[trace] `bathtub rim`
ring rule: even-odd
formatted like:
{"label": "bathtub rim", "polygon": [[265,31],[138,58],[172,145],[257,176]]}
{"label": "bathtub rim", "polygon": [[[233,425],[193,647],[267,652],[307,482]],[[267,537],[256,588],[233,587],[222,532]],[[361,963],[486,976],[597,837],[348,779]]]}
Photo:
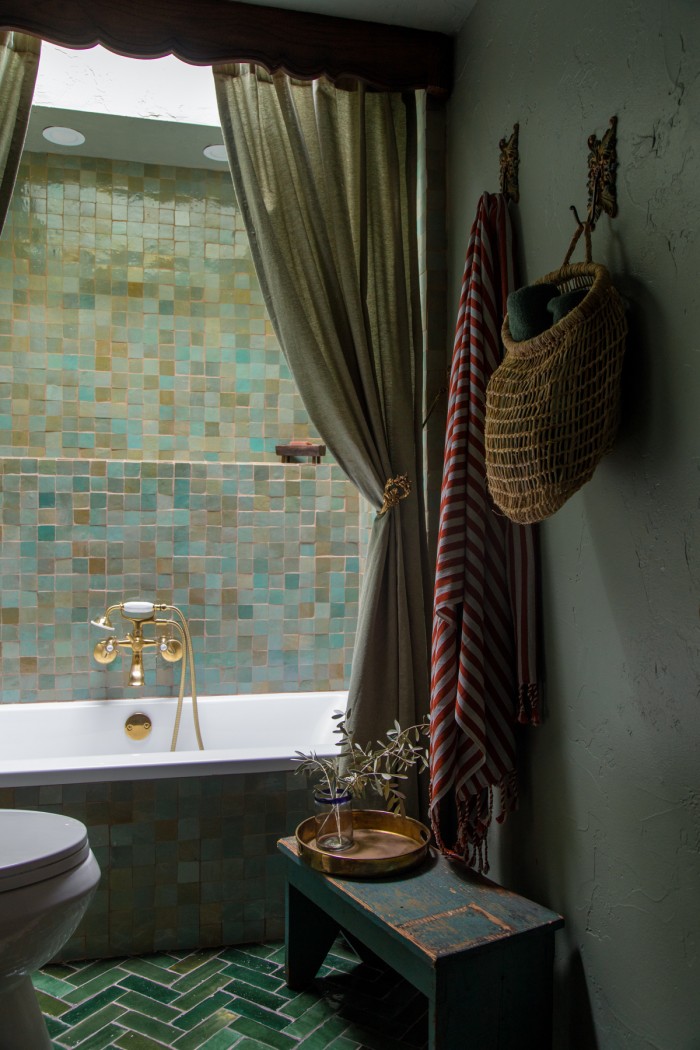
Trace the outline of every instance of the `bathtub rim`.
{"label": "bathtub rim", "polygon": [[[288,746],[270,746],[252,753],[250,748],[237,748],[130,753],[120,752],[101,755],[63,756],[48,758],[0,759],[0,789],[87,783],[168,779],[187,777],[294,771],[298,765]],[[150,703],[176,705],[177,697],[148,697],[132,698],[122,696],[109,700],[45,701],[7,704],[0,708],[15,709],[24,713],[35,710],[62,709],[73,704],[99,709],[105,705],[116,704],[128,709],[137,704],[145,707]],[[300,698],[330,697],[336,706],[332,708],[329,700],[329,712],[342,708],[347,701],[347,690],[308,690],[299,692],[244,694],[209,694],[199,698],[203,702],[231,703],[272,698],[287,701]],[[318,751],[318,754],[334,754],[333,749]]]}

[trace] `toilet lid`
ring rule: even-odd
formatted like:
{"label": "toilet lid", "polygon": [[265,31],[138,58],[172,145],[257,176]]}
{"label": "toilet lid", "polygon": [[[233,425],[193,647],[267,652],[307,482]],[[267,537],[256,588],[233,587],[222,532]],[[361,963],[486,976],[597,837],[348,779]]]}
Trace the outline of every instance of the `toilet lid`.
{"label": "toilet lid", "polygon": [[58,875],[77,867],[90,853],[85,825],[75,819],[58,814],[27,810],[0,810],[0,892],[20,888]]}

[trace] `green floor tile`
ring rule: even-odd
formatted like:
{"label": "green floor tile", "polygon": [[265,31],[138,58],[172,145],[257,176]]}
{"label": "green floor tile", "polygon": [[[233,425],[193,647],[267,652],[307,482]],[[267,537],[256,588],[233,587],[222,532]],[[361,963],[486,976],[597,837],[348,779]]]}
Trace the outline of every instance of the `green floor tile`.
{"label": "green floor tile", "polygon": [[101,1009],[120,997],[122,990],[117,986],[104,989],[96,995],[86,1000],[79,1005],[74,1007],[63,1016],[63,1021],[71,1025],[77,1025],[85,1019],[89,1018],[98,1013]]}
{"label": "green floor tile", "polygon": [[277,992],[286,988],[283,973],[264,973],[242,966],[237,963],[229,963],[222,972],[235,980],[240,980],[250,985],[254,985],[272,992]]}
{"label": "green floor tile", "polygon": [[150,965],[166,969],[171,969],[176,963],[180,962],[183,957],[190,953],[160,953],[158,954],[152,954],[148,956],[148,961]]}
{"label": "green floor tile", "polygon": [[59,1017],[70,1009],[70,1005],[55,997],[35,988],[35,994],[41,1010],[44,1015],[54,1018]]}
{"label": "green floor tile", "polygon": [[243,946],[238,949],[245,954],[264,959],[269,959],[274,955],[280,952],[284,953],[284,945],[276,944],[263,944],[251,944]]}
{"label": "green floor tile", "polygon": [[135,1031],[156,1041],[163,1042],[166,1046],[172,1044],[176,1037],[176,1032],[170,1024],[136,1011],[128,1010],[119,1018],[119,1023],[126,1029]]}
{"label": "green floor tile", "polygon": [[228,1009],[235,1013],[240,1013],[234,1004],[231,996],[222,992],[217,992],[190,1010],[182,1014],[175,1024],[179,1029],[190,1030],[215,1011],[221,1009]]}
{"label": "green floor tile", "polygon": [[110,1023],[103,1027],[91,1037],[81,1043],[79,1050],[103,1050],[114,1045],[113,1040],[125,1031],[119,1026],[113,1023]]}
{"label": "green floor tile", "polygon": [[72,1048],[77,1046],[109,1023],[119,1018],[124,1011],[117,1004],[112,1003],[73,1027],[61,1036],[61,1043],[67,1047]]}
{"label": "green floor tile", "polygon": [[170,1050],[169,1044],[156,1041],[140,1033],[131,1031],[132,1032],[126,1032],[115,1040],[114,1045],[122,1050]]}
{"label": "green floor tile", "polygon": [[347,1022],[336,1016],[327,1019],[324,1023],[298,1043],[299,1048],[305,1050],[327,1050],[329,1043],[337,1037],[343,1034],[348,1027]]}
{"label": "green floor tile", "polygon": [[61,998],[65,995],[73,991],[73,985],[54,977],[46,971],[39,971],[32,976],[32,982],[35,987],[57,998]]}
{"label": "green floor tile", "polygon": [[183,1012],[193,1008],[205,999],[212,995],[219,990],[225,990],[230,983],[228,976],[221,972],[204,981],[200,985],[178,998],[177,1003],[178,1009]]}
{"label": "green floor tile", "polygon": [[276,1032],[248,1017],[241,1017],[232,1023],[231,1027],[237,1031],[259,1041],[266,1047],[271,1047],[275,1050],[289,1050],[298,1046],[299,1041],[280,1032]]}
{"label": "green floor tile", "polygon": [[42,972],[58,979],[68,979],[77,972],[75,967],[69,964],[54,963],[45,967]]}
{"label": "green floor tile", "polygon": [[288,999],[279,995],[276,991],[270,991],[241,979],[237,979],[223,986],[225,991],[276,1012],[286,1012]]}
{"label": "green floor tile", "polygon": [[[201,1046],[200,1050],[228,1050],[235,1045],[236,1050],[245,1050],[246,1041],[252,1048],[252,1043],[241,1038],[238,1032],[234,1032],[227,1028],[218,1032],[206,1040]],[[259,1047],[263,1044],[254,1044]]]}
{"label": "green floor tile", "polygon": [[337,942],[322,971],[329,976],[317,978],[305,992],[289,990],[284,982],[283,947],[268,944],[192,952],[179,952],[49,967],[35,977],[37,996],[56,1050],[239,1050],[425,1050],[427,1043],[427,1020],[424,999],[392,973],[376,970],[354,961],[343,942]]}
{"label": "green floor tile", "polygon": [[241,966],[264,973],[270,973],[278,971],[279,965],[267,959],[237,948],[230,948],[221,953],[222,957]]}
{"label": "green floor tile", "polygon": [[211,959],[211,961],[205,962],[178,979],[171,987],[181,995],[207,981],[212,976],[221,972],[221,964],[219,959]]}
{"label": "green floor tile", "polygon": [[201,966],[212,959],[212,956],[216,956],[217,952],[207,951],[193,953],[173,963],[169,968],[174,972],[178,974],[184,975]]}
{"label": "green floor tile", "polygon": [[180,1011],[159,1001],[135,991],[127,991],[119,1000],[120,1005],[128,1009],[142,1013],[167,1023],[172,1023],[174,1019],[180,1016]]}
{"label": "green floor tile", "polygon": [[300,1039],[309,1034],[336,1011],[332,1004],[323,999],[317,999],[313,1005],[297,1018],[286,1026],[285,1033]]}
{"label": "green floor tile", "polygon": [[240,1038],[238,1035],[236,1036],[239,1040],[235,1045],[235,1050],[269,1050],[269,1044],[263,1043],[253,1038],[245,1037]]}
{"label": "green floor tile", "polygon": [[230,1033],[230,1023],[237,1019],[238,1015],[229,1009],[219,1009],[212,1014],[191,1030],[176,1040],[173,1045],[178,1050],[197,1050],[212,1036],[227,1027]]}
{"label": "green floor tile", "polygon": [[299,1017],[318,1001],[318,993],[310,991],[292,993],[294,997],[288,1000],[284,1007],[284,1014],[291,1018],[295,1019]]}
{"label": "green floor tile", "polygon": [[107,988],[115,986],[115,973],[114,969],[108,969],[99,974],[95,974],[92,979],[84,984],[79,984],[70,992],[64,996],[65,1002],[73,1004],[79,1004],[91,998]]}
{"label": "green floor tile", "polygon": [[290,1023],[289,1018],[266,1009],[246,999],[240,997],[236,997],[232,1000],[230,1008],[241,1015],[252,1019],[276,1031],[280,1031],[287,1028]]}
{"label": "green floor tile", "polygon": [[161,966],[153,965],[146,956],[142,958],[137,957],[125,960],[121,965],[123,969],[142,977],[155,982],[169,985],[175,982],[180,976],[179,974]]}
{"label": "green floor tile", "polygon": [[119,978],[119,985],[123,988],[135,991],[145,996],[166,1004],[168,1004],[179,998],[178,993],[171,990],[171,989],[138,974],[132,974],[128,976]]}
{"label": "green floor tile", "polygon": [[47,1030],[52,1038],[57,1038],[61,1037],[63,1033],[71,1031],[69,1027],[59,1020],[53,1017],[44,1015],[44,1020]]}
{"label": "green floor tile", "polygon": [[64,978],[72,984],[78,986],[82,986],[87,984],[96,978],[106,973],[111,973],[124,960],[117,958],[105,959],[85,964],[82,968],[74,970]]}

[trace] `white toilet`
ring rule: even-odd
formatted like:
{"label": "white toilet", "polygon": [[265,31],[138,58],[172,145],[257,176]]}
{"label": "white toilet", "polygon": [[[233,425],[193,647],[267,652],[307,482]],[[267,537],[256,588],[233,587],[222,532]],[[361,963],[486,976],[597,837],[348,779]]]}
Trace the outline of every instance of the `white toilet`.
{"label": "white toilet", "polygon": [[0,810],[0,1050],[51,1050],[51,1044],[31,982],[31,975],[56,955],[76,929],[99,883],[100,869],[90,849],[85,826],[77,820],[57,814],[23,810]]}

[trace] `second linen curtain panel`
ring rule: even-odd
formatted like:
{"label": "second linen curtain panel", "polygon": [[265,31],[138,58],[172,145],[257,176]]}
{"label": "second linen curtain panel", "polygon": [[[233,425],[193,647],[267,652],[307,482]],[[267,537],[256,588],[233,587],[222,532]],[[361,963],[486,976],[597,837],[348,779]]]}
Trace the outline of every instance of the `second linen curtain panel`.
{"label": "second linen curtain panel", "polygon": [[362,744],[385,734],[396,719],[405,727],[426,715],[428,702],[427,559],[423,514],[420,422],[422,369],[416,221],[416,97],[366,92],[362,84],[342,91],[323,78],[306,84],[249,67],[219,66],[214,71],[220,113],[235,189],[269,315],[311,420],[347,475],[379,513],[383,505],[386,482],[406,474],[412,486],[410,495],[374,521],[364,576],[350,688],[351,725],[356,740]]}
{"label": "second linen curtain panel", "polygon": [[10,31],[0,33],[0,232],[3,226],[12,194],[25,140],[38,68],[41,42],[38,38]]}

